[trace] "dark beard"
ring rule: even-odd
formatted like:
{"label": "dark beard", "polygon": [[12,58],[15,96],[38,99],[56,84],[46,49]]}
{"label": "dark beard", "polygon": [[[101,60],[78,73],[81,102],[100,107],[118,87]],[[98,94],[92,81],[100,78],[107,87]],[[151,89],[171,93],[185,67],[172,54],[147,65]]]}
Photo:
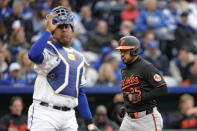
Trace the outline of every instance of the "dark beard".
{"label": "dark beard", "polygon": [[130,65],[128,64],[132,63],[132,60],[134,59],[130,58],[131,59],[127,60],[127,62],[123,64]]}
{"label": "dark beard", "polygon": [[69,42],[64,42],[56,41],[56,43],[63,47],[70,47],[70,46]]}
{"label": "dark beard", "polygon": [[59,42],[58,44],[64,47],[68,47],[69,44],[67,43]]}
{"label": "dark beard", "polygon": [[127,65],[134,63],[138,58],[138,56],[136,57],[130,58],[126,64]]}

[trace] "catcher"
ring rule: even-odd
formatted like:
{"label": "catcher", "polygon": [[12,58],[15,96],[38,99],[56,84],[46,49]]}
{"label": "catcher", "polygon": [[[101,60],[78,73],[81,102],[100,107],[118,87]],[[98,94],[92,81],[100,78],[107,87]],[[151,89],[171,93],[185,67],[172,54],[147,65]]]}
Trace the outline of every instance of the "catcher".
{"label": "catcher", "polygon": [[[35,70],[38,74],[34,85],[33,102],[29,109],[28,116],[28,129],[31,131],[77,131],[78,125],[76,120],[75,111],[73,108],[77,107],[80,113],[85,120],[87,127],[88,131],[98,131],[97,127],[93,124],[92,119],[92,115],[90,111],[88,103],[83,86],[86,82],[84,75],[85,61],[83,55],[75,50],[71,47],[72,39],[74,33],[73,26],[73,16],[70,10],[63,6],[59,6],[54,8],[47,18],[47,23],[46,30],[35,44],[31,48],[28,53],[29,57],[35,64]],[[52,35],[54,39],[53,41],[48,41]]]}

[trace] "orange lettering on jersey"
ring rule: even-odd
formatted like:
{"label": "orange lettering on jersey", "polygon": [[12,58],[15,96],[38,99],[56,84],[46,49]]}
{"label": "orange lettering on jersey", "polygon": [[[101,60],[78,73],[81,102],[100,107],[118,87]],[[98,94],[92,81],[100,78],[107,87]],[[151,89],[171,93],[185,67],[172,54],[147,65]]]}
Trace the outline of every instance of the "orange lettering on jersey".
{"label": "orange lettering on jersey", "polygon": [[132,74],[130,77],[126,77],[126,78],[121,80],[121,84],[122,90],[132,85],[139,84],[139,80],[138,77],[134,77]]}
{"label": "orange lettering on jersey", "polygon": [[121,87],[124,87],[125,86],[124,81],[124,79],[123,81],[121,77]]}

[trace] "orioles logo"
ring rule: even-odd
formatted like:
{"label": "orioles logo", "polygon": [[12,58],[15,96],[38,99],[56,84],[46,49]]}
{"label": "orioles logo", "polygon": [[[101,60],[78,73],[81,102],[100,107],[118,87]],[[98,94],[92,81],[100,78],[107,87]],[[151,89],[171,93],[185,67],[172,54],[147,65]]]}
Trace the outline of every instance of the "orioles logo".
{"label": "orioles logo", "polygon": [[121,47],[123,45],[125,41],[123,39],[120,44]]}
{"label": "orioles logo", "polygon": [[155,74],[154,76],[154,80],[157,82],[161,81],[161,76],[159,74]]}

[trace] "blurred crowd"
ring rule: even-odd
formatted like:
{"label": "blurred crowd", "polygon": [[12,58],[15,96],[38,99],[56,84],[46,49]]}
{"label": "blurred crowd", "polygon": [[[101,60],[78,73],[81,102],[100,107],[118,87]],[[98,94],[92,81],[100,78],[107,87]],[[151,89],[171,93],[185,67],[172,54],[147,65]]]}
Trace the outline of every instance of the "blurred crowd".
{"label": "blurred crowd", "polygon": [[[96,85],[105,85],[109,87],[120,85],[121,81],[121,75],[120,70],[124,65],[121,61],[119,53],[115,48],[118,46],[118,42],[121,37],[128,35],[133,35],[139,38],[141,45],[141,49],[140,56],[149,61],[161,71],[169,87],[179,85],[184,85],[197,84],[197,0],[71,0],[0,0],[0,84],[15,87],[25,87],[29,85],[33,85],[37,74],[34,71],[33,64],[28,57],[28,50],[40,36],[45,29],[45,24],[46,15],[55,7],[59,5],[65,6],[71,9],[75,17],[74,26],[75,35],[72,42],[72,47],[77,50],[83,53],[87,61],[86,78],[88,82],[87,86],[92,87]],[[164,122],[168,128],[196,128],[197,122],[197,109],[194,105],[194,99],[190,94],[186,94],[180,97],[178,112],[169,115],[165,115]],[[94,121],[100,129],[112,131],[118,130],[122,120],[118,114],[119,109],[123,101],[122,94],[116,94],[113,99],[113,103],[108,110],[104,105],[97,106],[94,113]],[[26,117],[22,115],[23,105],[23,100],[19,97],[12,97],[10,104],[11,113],[2,117],[0,121],[0,129],[15,128],[26,131]],[[77,123],[81,123],[79,128],[84,130],[83,122],[80,118]],[[11,123],[17,121],[17,126]]]}
{"label": "blurred crowd", "polygon": [[[119,109],[122,105],[123,99],[123,95],[121,94],[116,94],[113,99],[113,102],[111,106],[109,111],[105,105],[100,105],[96,106],[95,111],[94,113],[93,111],[93,120],[97,127],[102,131],[118,131],[121,123],[122,122],[122,118],[119,117],[118,112],[119,114]],[[5,114],[1,116],[0,117],[0,131],[28,131],[27,128],[27,116],[24,114],[23,113],[24,103],[22,97],[18,96],[14,96],[10,99],[9,110],[10,108],[10,113]],[[77,121],[79,125],[79,131],[86,131],[86,127],[83,119],[78,115],[80,115],[77,111]]]}
{"label": "blurred crowd", "polygon": [[[197,127],[197,106],[195,106],[195,98],[190,94],[182,94],[176,104],[177,106],[177,110],[172,112],[162,112],[162,116],[164,121],[164,129],[196,129]],[[93,116],[93,120],[97,127],[102,131],[118,131],[122,122],[123,119],[119,117],[119,111],[122,106],[123,102],[123,95],[122,93],[118,93],[113,96],[113,101],[108,105],[97,105],[92,112]],[[3,131],[27,131],[27,117],[23,112],[24,103],[22,97],[18,96],[13,96],[10,100],[9,106],[10,112],[10,113],[5,114],[0,117],[0,130]],[[84,121],[80,115],[80,113],[76,110],[77,121],[79,126],[79,131],[85,131],[86,127]]]}
{"label": "blurred crowd", "polygon": [[197,0],[93,0],[38,0],[1,0],[0,3],[0,84],[6,85],[10,85],[14,87],[21,87],[34,84],[36,74],[33,69],[33,65],[28,56],[28,51],[31,46],[40,36],[45,29],[45,22],[46,16],[51,10],[53,8],[59,5],[65,6],[71,9],[75,17],[74,26],[75,35],[72,42],[72,47],[84,54],[88,64],[86,71],[86,78],[88,82],[88,86],[92,87],[96,85],[106,85],[111,88],[115,85],[120,85],[121,79],[120,69],[124,66],[120,59],[119,52],[114,49],[118,46],[118,41],[122,36],[131,35],[137,36],[141,42],[141,56],[150,62],[160,70],[166,80],[168,86],[197,84],[197,22]]}
{"label": "blurred crowd", "polygon": [[168,115],[166,123],[166,128],[184,129],[197,129],[197,107],[195,105],[195,99],[192,95],[188,94],[184,94],[180,96],[178,106],[178,110],[175,112]]}

